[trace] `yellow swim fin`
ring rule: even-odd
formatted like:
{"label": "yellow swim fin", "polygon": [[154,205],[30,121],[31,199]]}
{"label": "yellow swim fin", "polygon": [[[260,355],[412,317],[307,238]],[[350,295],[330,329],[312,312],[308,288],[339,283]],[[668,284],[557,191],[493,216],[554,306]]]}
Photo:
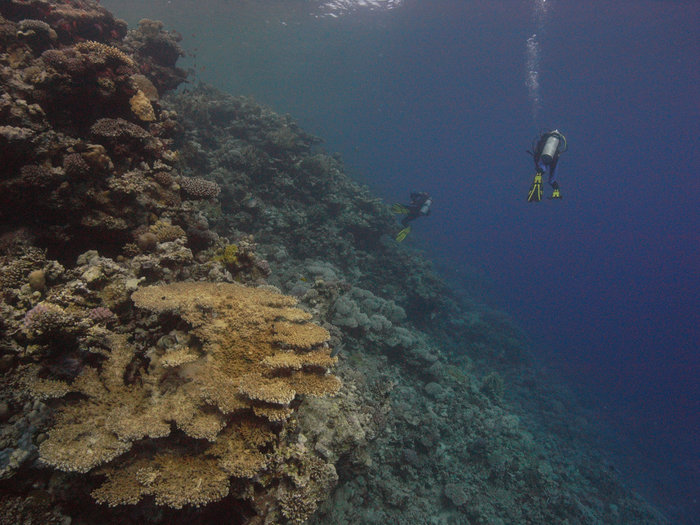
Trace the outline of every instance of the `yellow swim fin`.
{"label": "yellow swim fin", "polygon": [[397,234],[396,239],[397,242],[402,242],[406,237],[411,230],[410,226],[407,227],[403,229]]}
{"label": "yellow swim fin", "polygon": [[557,189],[554,189],[551,197],[549,198],[552,199],[562,199],[559,188],[555,188]]}
{"label": "yellow swim fin", "polygon": [[391,208],[392,212],[396,213],[397,214],[406,214],[410,211],[403,205],[398,203],[394,203]]}
{"label": "yellow swim fin", "polygon": [[534,177],[534,179],[529,191],[528,196],[527,202],[540,202],[542,197],[542,172],[537,172]]}

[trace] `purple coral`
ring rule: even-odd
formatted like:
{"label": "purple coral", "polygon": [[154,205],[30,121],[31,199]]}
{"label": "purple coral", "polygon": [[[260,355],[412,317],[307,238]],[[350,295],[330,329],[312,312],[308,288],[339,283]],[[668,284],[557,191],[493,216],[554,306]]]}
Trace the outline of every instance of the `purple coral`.
{"label": "purple coral", "polygon": [[103,307],[97,307],[92,309],[88,313],[88,318],[97,323],[108,323],[115,319],[115,315],[109,308]]}
{"label": "purple coral", "polygon": [[49,303],[39,303],[27,312],[23,320],[23,325],[26,331],[30,333],[44,333],[60,327],[63,323],[65,319],[65,312],[59,306]]}
{"label": "purple coral", "polygon": [[182,190],[189,198],[196,199],[212,199],[219,195],[220,191],[220,187],[217,183],[202,178],[194,177],[182,177],[179,181]]}

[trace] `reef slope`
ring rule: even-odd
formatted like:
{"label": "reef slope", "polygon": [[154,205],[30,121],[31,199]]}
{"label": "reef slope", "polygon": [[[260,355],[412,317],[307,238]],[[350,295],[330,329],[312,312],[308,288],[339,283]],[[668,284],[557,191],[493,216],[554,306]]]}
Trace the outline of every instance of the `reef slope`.
{"label": "reef slope", "polygon": [[346,175],[343,164],[293,121],[247,98],[231,96],[203,86],[171,94],[187,75],[175,65],[182,52],[177,34],[148,19],[132,30],[93,1],[6,0],[0,6],[0,295],[0,523],[305,523],[667,523],[664,517],[626,487],[603,454],[591,446],[595,436],[584,411],[548,383],[531,365],[523,335],[507,316],[454,293],[423,254],[392,241],[396,227],[389,207]]}

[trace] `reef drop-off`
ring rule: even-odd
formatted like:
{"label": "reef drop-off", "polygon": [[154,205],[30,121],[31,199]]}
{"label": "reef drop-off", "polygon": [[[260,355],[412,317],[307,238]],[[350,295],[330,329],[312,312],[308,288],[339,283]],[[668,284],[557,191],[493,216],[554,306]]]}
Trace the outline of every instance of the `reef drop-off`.
{"label": "reef drop-off", "polygon": [[234,97],[204,85],[172,93],[187,77],[175,64],[182,54],[178,34],[157,21],[142,20],[134,30],[92,1],[7,0],[0,4],[0,290],[0,368],[0,515],[5,523],[213,523],[225,516],[227,523],[666,523],[662,516],[624,486],[601,454],[592,448],[587,415],[532,368],[523,337],[508,317],[454,293],[420,252],[394,243],[395,223],[389,207],[346,175],[342,163],[295,123],[248,98]]}

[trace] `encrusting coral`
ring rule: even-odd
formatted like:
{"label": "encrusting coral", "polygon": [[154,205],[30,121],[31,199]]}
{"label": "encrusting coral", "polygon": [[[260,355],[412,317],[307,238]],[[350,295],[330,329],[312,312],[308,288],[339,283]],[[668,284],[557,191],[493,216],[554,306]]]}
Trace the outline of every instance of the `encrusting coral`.
{"label": "encrusting coral", "polygon": [[153,107],[151,103],[144,93],[140,89],[134,96],[130,98],[130,106],[132,111],[141,121],[148,122],[154,121],[156,119]]}
{"label": "encrusting coral", "polygon": [[[280,424],[294,412],[290,404],[299,394],[321,396],[339,391],[340,380],[327,372],[337,359],[330,357],[328,331],[308,322],[311,316],[294,306],[297,300],[268,289],[225,283],[192,282],[143,287],[131,295],[136,307],[146,312],[146,322],[161,326],[184,325],[189,337],[177,336],[182,344],[173,350],[149,345],[145,352],[150,363],[137,382],[127,382],[127,370],[137,355],[138,345],[126,336],[105,330],[105,348],[91,350],[106,357],[99,369],[87,365],[71,384],[49,384],[37,377],[34,390],[39,397],[48,397],[47,387],[58,396],[69,390],[82,396],[79,401],[68,401],[58,410],[53,427],[39,449],[41,461],[62,470],[85,473],[105,464],[99,473],[107,476],[107,481],[92,493],[97,501],[111,505],[134,504],[147,495],[154,495],[156,503],[176,508],[202,505],[228,496],[231,478],[238,478],[239,484],[256,481],[270,491],[285,480],[288,469],[282,459],[289,447],[280,437]],[[305,503],[295,512],[290,502],[278,501],[284,515],[291,520],[305,519],[314,509],[319,495],[311,497],[307,492],[318,487],[312,483],[291,491]],[[204,440],[208,445],[186,446],[188,440]],[[313,455],[304,460],[309,465],[321,461]],[[151,440],[152,455],[146,452],[146,440]],[[293,502],[288,490],[277,491]],[[321,478],[333,480],[334,472]],[[324,463],[321,470],[333,467]],[[174,433],[172,423],[181,431]]]}

